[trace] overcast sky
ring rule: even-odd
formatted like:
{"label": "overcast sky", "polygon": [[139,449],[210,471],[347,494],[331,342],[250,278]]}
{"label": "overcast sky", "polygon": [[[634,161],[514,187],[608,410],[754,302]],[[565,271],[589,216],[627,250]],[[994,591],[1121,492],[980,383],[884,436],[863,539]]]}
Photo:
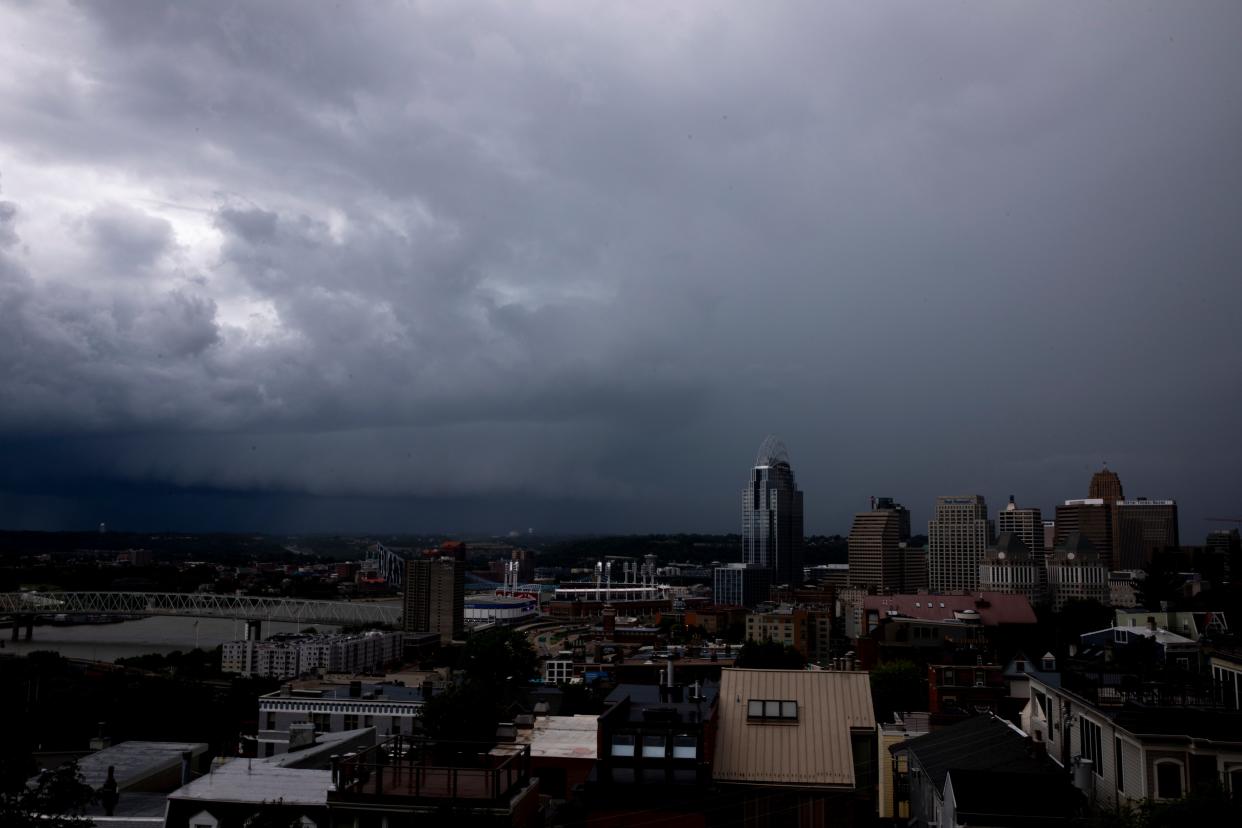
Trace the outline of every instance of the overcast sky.
{"label": "overcast sky", "polygon": [[1207,516],[1242,517],[1242,10],[1240,2],[595,3],[524,3],[0,3],[0,527],[298,530],[738,531],[741,489],[763,436],[783,437],[806,500],[807,532],[843,532],[871,495],[893,495],[926,522],[936,494],[983,493],[995,512],[1010,494],[1049,513],[1060,499],[1085,496],[1090,474],[1106,460],[1131,494],[1179,499],[1184,543],[1202,543]]}

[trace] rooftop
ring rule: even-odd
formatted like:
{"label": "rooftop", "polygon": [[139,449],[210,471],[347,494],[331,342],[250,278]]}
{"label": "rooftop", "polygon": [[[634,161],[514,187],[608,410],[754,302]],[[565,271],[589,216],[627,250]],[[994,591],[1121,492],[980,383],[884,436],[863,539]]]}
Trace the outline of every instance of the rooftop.
{"label": "rooftop", "polygon": [[948,773],[954,796],[958,821],[963,824],[985,824],[993,826],[1020,826],[1045,823],[1051,819],[1072,817],[1084,803],[1084,798],[1064,777],[1051,773],[1030,773],[986,770],[953,769]]}
{"label": "rooftop", "polygon": [[977,611],[983,624],[987,626],[1002,624],[1036,624],[1036,616],[1029,602],[1024,596],[993,592],[981,592],[967,595],[933,595],[929,594],[868,596],[864,598],[864,610],[893,611],[909,617],[932,621],[955,621],[954,613],[969,610]]}
{"label": "rooftop", "polygon": [[[720,713],[712,776],[716,781],[810,786],[853,787],[855,781],[851,730],[874,731],[876,725],[871,698],[869,674],[856,672],[772,670],[725,668],[722,673]],[[797,704],[796,719],[757,722],[748,715],[751,700],[793,701]]]}
{"label": "rooftop", "polygon": [[118,788],[122,791],[141,782],[147,778],[173,768],[180,768],[183,752],[189,752],[196,758],[207,751],[208,745],[204,743],[137,741],[127,741],[98,751],[78,760],[78,767],[85,782],[95,788],[100,787],[106,779],[108,766],[113,766]]}
{"label": "rooftop", "polygon": [[510,745],[503,744],[494,749],[493,753],[515,753],[524,745],[529,746],[533,758],[597,759],[598,737],[598,716],[591,714],[580,714],[571,716],[541,716],[536,718],[532,728],[517,730],[515,743]]}
{"label": "rooftop", "polygon": [[908,750],[932,780],[937,790],[943,792],[945,779],[950,770],[978,770],[1015,772],[1025,774],[1053,772],[1049,761],[1035,755],[1028,746],[1025,734],[1005,721],[992,715],[981,715],[893,746],[891,751]]}

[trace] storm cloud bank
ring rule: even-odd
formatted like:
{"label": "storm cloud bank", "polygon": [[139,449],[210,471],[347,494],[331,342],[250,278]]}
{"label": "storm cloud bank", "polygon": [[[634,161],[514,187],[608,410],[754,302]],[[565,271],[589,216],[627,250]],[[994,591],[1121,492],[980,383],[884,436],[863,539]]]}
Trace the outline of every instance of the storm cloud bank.
{"label": "storm cloud bank", "polygon": [[934,495],[969,491],[1043,506],[1084,494],[1091,471],[1107,459],[1131,493],[1179,498],[1190,543],[1204,515],[1241,509],[1242,290],[1242,8],[1235,3],[1065,5],[744,3],[50,4],[0,8],[8,48],[0,53],[0,390],[0,525],[52,527],[124,514],[129,525],[262,528],[280,502],[279,528],[493,529],[539,521],[544,529],[731,530],[752,451],[769,431],[784,436],[806,498],[810,531],[843,531],[870,494],[892,494],[924,519]]}

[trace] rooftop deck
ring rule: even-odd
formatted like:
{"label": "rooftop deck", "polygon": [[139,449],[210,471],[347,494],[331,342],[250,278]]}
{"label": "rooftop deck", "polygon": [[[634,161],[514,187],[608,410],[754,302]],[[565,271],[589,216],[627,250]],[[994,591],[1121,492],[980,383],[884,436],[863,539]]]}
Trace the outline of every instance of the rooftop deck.
{"label": "rooftop deck", "polygon": [[329,794],[329,800],[344,801],[365,799],[441,801],[445,800],[506,801],[525,786],[530,777],[531,754],[530,745],[523,745],[506,755],[492,755],[489,744],[432,742],[397,736],[360,753],[339,758],[334,770],[334,791]]}

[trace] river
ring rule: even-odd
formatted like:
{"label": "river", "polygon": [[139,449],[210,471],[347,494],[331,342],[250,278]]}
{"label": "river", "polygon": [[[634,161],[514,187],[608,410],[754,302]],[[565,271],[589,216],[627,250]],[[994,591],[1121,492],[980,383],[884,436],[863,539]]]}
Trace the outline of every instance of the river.
{"label": "river", "polygon": [[[34,627],[32,642],[24,640],[24,627],[20,632],[21,640],[13,642],[9,628],[0,628],[1,654],[23,654],[39,650],[52,650],[66,657],[102,661],[153,653],[167,653],[177,650],[186,651],[194,648],[211,649],[226,641],[245,638],[245,622],[227,619],[154,616],[138,620],[116,623],[67,626],[38,625]],[[297,632],[306,630],[308,626],[281,622],[263,622],[263,638],[279,632]],[[336,631],[336,626],[314,625],[315,629],[322,632]]]}

